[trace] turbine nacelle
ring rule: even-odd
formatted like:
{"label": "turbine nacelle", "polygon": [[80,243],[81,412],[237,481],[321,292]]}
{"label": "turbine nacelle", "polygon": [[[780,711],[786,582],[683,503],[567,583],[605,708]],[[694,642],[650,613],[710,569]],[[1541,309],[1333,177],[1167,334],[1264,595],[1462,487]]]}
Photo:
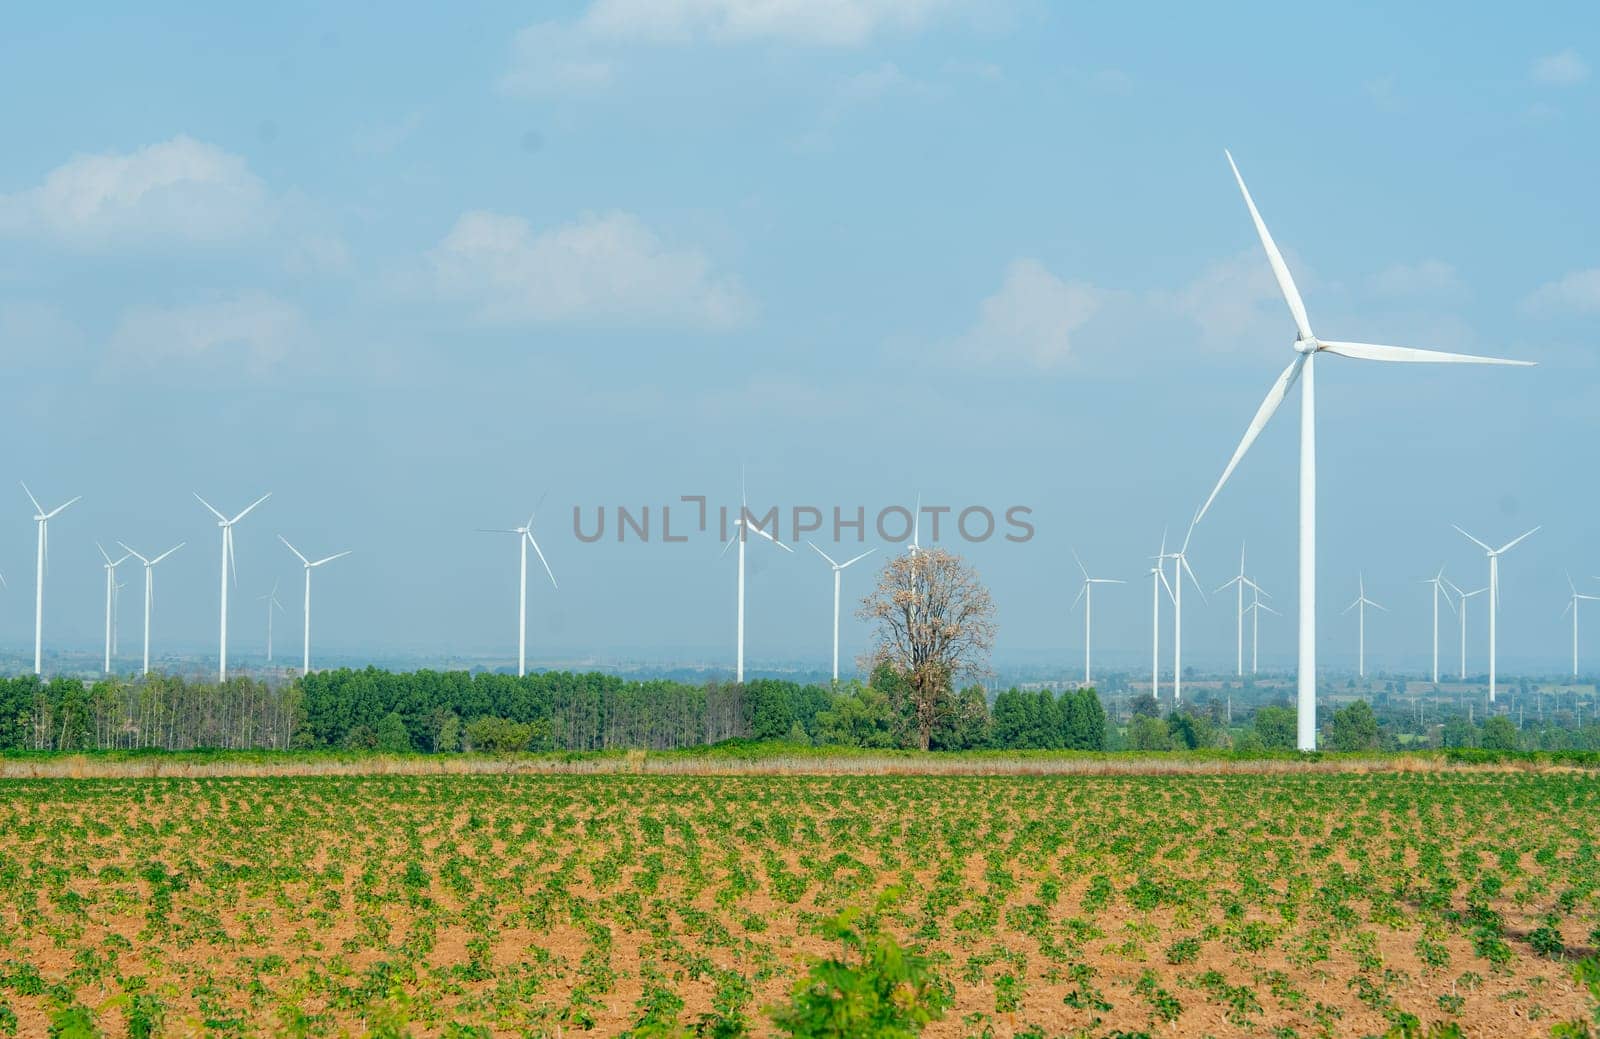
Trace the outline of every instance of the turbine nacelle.
{"label": "turbine nacelle", "polygon": [[1308,355],[1323,349],[1323,344],[1313,336],[1309,338],[1297,338],[1293,344],[1293,349],[1298,353]]}

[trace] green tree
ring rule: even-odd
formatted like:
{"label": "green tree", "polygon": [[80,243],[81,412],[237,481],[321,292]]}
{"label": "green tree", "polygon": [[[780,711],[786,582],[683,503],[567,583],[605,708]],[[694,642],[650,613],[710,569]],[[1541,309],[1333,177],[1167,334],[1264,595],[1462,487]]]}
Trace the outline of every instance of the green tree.
{"label": "green tree", "polygon": [[889,748],[895,745],[892,711],[887,697],[879,689],[852,681],[834,694],[829,708],[817,715],[818,736],[820,743],[869,748]]}
{"label": "green tree", "polygon": [[384,752],[397,753],[409,752],[413,749],[410,737],[403,720],[397,711],[391,711],[380,720],[375,731],[377,749]]}
{"label": "green tree", "polygon": [[1344,752],[1375,750],[1379,743],[1379,725],[1370,705],[1365,700],[1358,700],[1334,712],[1329,725],[1328,740],[1332,750]]}
{"label": "green tree", "polygon": [[1265,748],[1272,750],[1291,750],[1295,748],[1297,737],[1297,713],[1293,708],[1273,705],[1260,707],[1256,712],[1253,721],[1254,732]]}
{"label": "green tree", "polygon": [[1482,726],[1481,746],[1486,749],[1502,751],[1516,751],[1519,746],[1519,734],[1514,724],[1505,716],[1494,716],[1487,719]]}
{"label": "green tree", "polygon": [[1158,751],[1171,750],[1173,746],[1167,723],[1162,718],[1137,715],[1130,722],[1128,733],[1129,748],[1138,751]]}

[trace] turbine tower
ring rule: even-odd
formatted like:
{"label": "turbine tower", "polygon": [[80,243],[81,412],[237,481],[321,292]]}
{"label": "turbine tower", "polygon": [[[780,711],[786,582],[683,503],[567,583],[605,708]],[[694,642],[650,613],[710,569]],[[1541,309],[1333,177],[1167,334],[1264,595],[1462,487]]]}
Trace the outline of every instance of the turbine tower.
{"label": "turbine tower", "polygon": [[1439,681],[1439,603],[1442,593],[1446,604],[1454,613],[1455,607],[1443,587],[1449,583],[1442,578],[1444,569],[1442,566],[1433,578],[1424,578],[1421,582],[1432,586],[1432,612],[1433,622],[1432,645],[1432,681],[1436,686]]}
{"label": "turbine tower", "polygon": [[1231,586],[1236,587],[1237,608],[1236,631],[1236,675],[1243,676],[1243,633],[1244,615],[1247,608],[1243,596],[1245,588],[1249,587],[1259,593],[1259,587],[1246,575],[1245,562],[1245,546],[1241,543],[1240,573],[1218,588],[1214,594],[1218,594]]}
{"label": "turbine tower", "polygon": [[1170,600],[1174,599],[1171,586],[1166,580],[1164,572],[1164,562],[1167,557],[1165,549],[1166,532],[1164,530],[1158,553],[1150,570],[1152,582],[1152,683],[1151,694],[1154,699],[1159,699],[1159,671],[1160,593],[1164,587]]}
{"label": "turbine tower", "polygon": [[38,525],[36,575],[36,613],[34,655],[34,672],[36,676],[42,674],[42,620],[44,581],[48,557],[48,522],[82,498],[77,496],[52,510],[43,509],[24,482],[22,487],[35,509],[34,519]]}
{"label": "turbine tower", "polygon": [[266,601],[267,621],[266,660],[269,665],[273,660],[273,634],[274,610],[281,612],[286,612],[286,610],[278,599],[276,594],[279,587],[279,581],[275,580],[274,584],[270,593],[257,597],[257,601]]}
{"label": "turbine tower", "polygon": [[143,564],[145,577],[144,609],[143,662],[142,674],[148,676],[150,668],[150,655],[149,651],[151,618],[153,602],[153,568],[160,562],[181,548],[186,542],[182,542],[153,558],[147,558],[134,550],[120,540],[118,544],[127,552]]}
{"label": "turbine tower", "polygon": [[1316,505],[1314,372],[1316,355],[1324,353],[1362,360],[1411,363],[1464,363],[1521,365],[1525,362],[1382,345],[1320,340],[1312,332],[1304,304],[1285,263],[1229,154],[1228,160],[1280,290],[1298,331],[1292,346],[1295,356],[1266,395],[1210,496],[1196,515],[1196,522],[1204,516],[1224,484],[1298,380],[1303,380],[1301,399],[1299,499],[1299,625],[1297,678],[1298,696],[1297,745],[1302,752],[1316,749]]}
{"label": "turbine tower", "polygon": [[876,549],[870,549],[842,563],[836,562],[814,543],[808,540],[808,544],[831,566],[833,574],[832,682],[836,685],[839,679],[838,659],[839,655],[839,632],[841,571],[871,554]]}
{"label": "turbine tower", "polygon": [[1183,544],[1177,552],[1167,553],[1163,556],[1174,561],[1175,571],[1172,588],[1174,604],[1174,705],[1181,704],[1182,600],[1183,576],[1187,573],[1197,592],[1205,603],[1205,595],[1190,567],[1186,555],[1188,544],[1194,529],[1192,522]]}
{"label": "turbine tower", "polygon": [[1492,548],[1456,525],[1455,529],[1485,551],[1489,560],[1489,672],[1489,703],[1494,703],[1496,698],[1497,632],[1497,619],[1499,590],[1498,567],[1500,556],[1541,528],[1533,528],[1497,549]]}
{"label": "turbine tower", "polygon": [[1446,578],[1443,582],[1456,594],[1458,606],[1460,631],[1459,638],[1460,666],[1459,675],[1461,680],[1465,680],[1467,676],[1466,664],[1467,600],[1489,590],[1488,586],[1466,593]]}
{"label": "turbine tower", "polygon": [[1127,582],[1119,579],[1096,578],[1091,576],[1074,550],[1073,557],[1083,575],[1083,582],[1078,596],[1071,607],[1075,609],[1078,602],[1083,600],[1085,609],[1084,688],[1091,685],[1092,589],[1095,584],[1122,584]]}
{"label": "turbine tower", "polygon": [[[480,528],[480,532],[513,534],[518,536],[520,553],[519,580],[518,676],[523,677],[526,672],[526,643],[527,549],[531,545],[555,589],[560,588],[533,534],[536,510],[530,514],[526,525],[516,528]],[[310,576],[308,568],[307,575],[308,589]]]}
{"label": "turbine tower", "polygon": [[[736,682],[742,684],[744,680],[745,588],[745,544],[747,532],[753,531],[782,550],[792,553],[793,550],[766,531],[758,524],[750,522],[743,473],[741,468],[741,499],[740,512],[733,535],[725,545],[718,558],[725,556],[729,548],[737,541],[738,546],[737,561]],[[914,534],[912,550],[913,555],[918,549]]]}
{"label": "turbine tower", "polygon": [[303,618],[304,626],[302,675],[309,674],[309,646],[311,607],[311,581],[313,569],[350,554],[350,549],[313,561],[308,559],[280,534],[279,538],[303,564],[305,576]]}
{"label": "turbine tower", "polygon": [[234,551],[233,527],[248,514],[271,496],[271,491],[260,497],[245,509],[231,518],[226,517],[196,492],[194,496],[215,516],[222,531],[220,590],[219,682],[227,681],[227,642],[229,577],[231,572],[236,583],[236,569]]}
{"label": "turbine tower", "polygon": [[1357,609],[1359,620],[1358,663],[1358,676],[1365,678],[1364,654],[1365,638],[1365,610],[1367,606],[1372,606],[1380,610],[1387,612],[1386,608],[1367,597],[1364,590],[1364,576],[1358,576],[1359,586],[1358,598],[1342,612],[1347,613],[1352,609]]}
{"label": "turbine tower", "polygon": [[116,591],[117,587],[115,576],[117,568],[130,557],[131,553],[126,553],[114,561],[99,542],[95,544],[104,560],[103,568],[106,577],[104,652],[103,673],[107,674],[111,673],[113,650],[113,633]]}
{"label": "turbine tower", "polygon": [[1600,600],[1600,596],[1590,595],[1578,592],[1568,573],[1567,578],[1571,591],[1571,595],[1567,608],[1563,612],[1563,617],[1568,610],[1572,613],[1573,627],[1572,639],[1573,649],[1573,665],[1572,674],[1575,679],[1579,673],[1578,642],[1578,603],[1582,600]]}

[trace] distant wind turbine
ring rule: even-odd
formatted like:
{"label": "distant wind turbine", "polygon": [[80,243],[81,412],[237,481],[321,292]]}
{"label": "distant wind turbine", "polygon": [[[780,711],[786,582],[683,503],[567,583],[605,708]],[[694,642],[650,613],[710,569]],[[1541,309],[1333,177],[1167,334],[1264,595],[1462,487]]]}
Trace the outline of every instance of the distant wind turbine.
{"label": "distant wind turbine", "polygon": [[350,554],[350,549],[314,561],[310,560],[280,534],[278,539],[303,563],[305,576],[303,616],[304,628],[302,674],[309,674],[309,643],[311,620],[311,581],[313,569]]}
{"label": "distant wind turbine", "polygon": [[43,509],[24,482],[22,487],[35,509],[34,519],[38,525],[36,574],[36,607],[34,672],[37,676],[42,673],[42,620],[44,581],[48,558],[48,522],[82,498],[77,496],[52,510]]}
{"label": "distant wind turbine", "polygon": [[[527,554],[527,549],[531,545],[555,589],[560,588],[533,534],[537,508],[529,517],[526,525],[516,528],[480,528],[480,532],[495,533],[510,533],[518,536],[520,553],[519,576],[518,669],[518,677],[524,676],[526,672]],[[309,569],[306,576],[309,583]]]}
{"label": "distant wind turbine", "polygon": [[96,541],[96,546],[104,560],[103,566],[106,578],[104,652],[103,673],[107,674],[111,673],[113,650],[113,634],[116,592],[117,588],[115,574],[118,567],[130,557],[132,553],[126,553],[114,561],[100,543]]}
{"label": "distant wind turbine", "polygon": [[1370,599],[1365,595],[1364,586],[1364,576],[1359,576],[1359,591],[1358,598],[1347,607],[1344,612],[1348,613],[1352,608],[1358,610],[1359,623],[1358,662],[1358,676],[1365,678],[1364,658],[1365,636],[1365,610],[1368,605],[1387,612],[1387,608]]}
{"label": "distant wind turbine", "polygon": [[1460,680],[1465,680],[1467,676],[1466,662],[1467,600],[1478,595],[1489,591],[1488,585],[1470,592],[1465,592],[1448,579],[1444,579],[1444,583],[1456,594],[1460,629],[1459,636],[1460,669],[1459,674]]}
{"label": "distant wind turbine", "polygon": [[143,661],[142,673],[148,676],[150,668],[150,655],[149,651],[150,639],[151,615],[153,604],[153,568],[160,562],[181,548],[186,542],[182,542],[153,558],[147,558],[134,550],[120,540],[118,544],[127,552],[143,564],[145,577],[144,606]]}
{"label": "distant wind turbine", "polygon": [[[738,545],[737,562],[736,675],[736,682],[742,684],[744,680],[745,594],[745,544],[748,531],[753,531],[782,550],[793,553],[791,548],[750,520],[745,487],[744,475],[741,468],[741,499],[739,516],[735,523],[734,533],[719,555],[720,559],[736,541]],[[913,541],[913,553],[915,549],[915,535]]]}
{"label": "distant wind turbine", "polygon": [[836,562],[814,543],[808,540],[808,544],[831,566],[833,575],[832,682],[837,685],[839,678],[839,629],[841,582],[841,571],[871,554],[876,549],[870,549],[842,563]]}
{"label": "distant wind turbine", "polygon": [[1160,623],[1160,593],[1165,588],[1170,600],[1174,598],[1171,587],[1164,575],[1164,562],[1167,557],[1165,548],[1166,534],[1164,530],[1158,553],[1150,570],[1152,582],[1152,682],[1151,693],[1153,698],[1159,700],[1159,645]]}
{"label": "distant wind turbine", "polygon": [[1125,584],[1124,580],[1091,577],[1074,549],[1073,557],[1083,575],[1083,580],[1080,592],[1073,604],[1074,610],[1079,601],[1084,601],[1085,610],[1084,687],[1092,686],[1091,664],[1092,620],[1092,587],[1097,584]]}
{"label": "distant wind turbine", "polygon": [[1496,693],[1497,633],[1497,620],[1499,589],[1498,568],[1499,558],[1517,544],[1537,531],[1540,527],[1533,528],[1497,549],[1493,548],[1456,525],[1455,529],[1485,551],[1489,560],[1489,703],[1495,702]]}
{"label": "distant wind turbine", "polygon": [[1567,608],[1563,612],[1563,617],[1569,610],[1572,614],[1572,641],[1573,663],[1572,673],[1575,678],[1579,675],[1578,641],[1578,603],[1582,600],[1600,600],[1600,596],[1578,593],[1569,573],[1567,578],[1571,591],[1571,595]]}
{"label": "distant wind turbine", "polygon": [[1435,577],[1422,579],[1421,583],[1432,585],[1432,615],[1433,619],[1432,642],[1432,682],[1437,685],[1439,680],[1439,603],[1442,592],[1446,606],[1454,612],[1456,608],[1443,588],[1448,583],[1443,578],[1444,568],[1441,566]]}
{"label": "distant wind turbine", "polygon": [[1176,553],[1167,553],[1165,557],[1173,560],[1175,569],[1173,582],[1174,612],[1174,705],[1181,703],[1182,666],[1181,662],[1182,640],[1182,591],[1184,574],[1188,575],[1197,592],[1205,603],[1205,594],[1189,565],[1186,555],[1188,544],[1194,529],[1192,523],[1183,544]]}
{"label": "distant wind turbine", "polygon": [[1244,601],[1244,591],[1246,587],[1259,591],[1258,586],[1246,575],[1245,556],[1245,545],[1241,544],[1240,570],[1238,574],[1216,590],[1217,594],[1231,586],[1236,588],[1237,609],[1236,628],[1236,675],[1243,676],[1243,628],[1246,605]]}
{"label": "distant wind turbine", "polygon": [[1298,380],[1303,380],[1301,402],[1299,564],[1299,602],[1297,746],[1302,752],[1316,749],[1316,506],[1314,361],[1320,352],[1356,359],[1408,363],[1465,363],[1523,365],[1531,363],[1384,345],[1320,340],[1313,334],[1301,296],[1229,153],[1228,160],[1267,258],[1295,324],[1297,333],[1292,347],[1296,356],[1279,376],[1256,413],[1210,496],[1196,515],[1196,523],[1205,514],[1227,480]]}
{"label": "distant wind turbine", "polygon": [[273,662],[273,645],[274,611],[286,613],[286,610],[278,599],[276,594],[279,587],[279,581],[275,580],[271,591],[265,595],[257,596],[257,600],[266,602],[267,621],[266,660],[269,665]]}
{"label": "distant wind turbine", "polygon": [[194,496],[215,516],[222,531],[220,592],[219,682],[225,682],[227,675],[227,645],[229,577],[231,572],[236,582],[236,569],[234,551],[233,526],[271,496],[271,491],[260,497],[245,509],[231,518],[226,517],[196,492]]}
{"label": "distant wind turbine", "polygon": [[1266,593],[1257,586],[1252,584],[1253,596],[1252,602],[1245,608],[1252,614],[1252,675],[1257,674],[1258,666],[1259,632],[1259,614],[1264,611],[1276,615],[1281,615],[1276,611],[1262,602],[1260,597]]}

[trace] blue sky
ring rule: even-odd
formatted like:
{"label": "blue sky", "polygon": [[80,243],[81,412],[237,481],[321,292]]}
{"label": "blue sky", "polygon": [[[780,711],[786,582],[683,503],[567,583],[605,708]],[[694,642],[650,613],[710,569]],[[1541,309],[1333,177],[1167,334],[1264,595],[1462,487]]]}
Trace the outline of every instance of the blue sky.
{"label": "blue sky", "polygon": [[[1544,523],[1504,564],[1502,654],[1512,666],[1558,667],[1568,649],[1563,570],[1600,592],[1592,533],[1600,220],[1594,201],[1600,16],[1579,3],[1500,12],[1447,5],[1142,9],[950,0],[595,0],[576,4],[364,11],[287,4],[252,10],[18,11],[0,45],[6,148],[0,152],[0,352],[10,373],[0,425],[9,465],[47,504],[84,494],[53,526],[46,634],[57,647],[98,643],[102,577],[93,541],[189,545],[160,572],[157,644],[200,649],[215,641],[217,532],[192,490],[230,511],[270,489],[275,497],[240,526],[236,654],[260,648],[254,597],[282,579],[295,631],[299,571],[275,533],[318,555],[355,548],[318,578],[316,642],[332,653],[514,651],[515,548],[473,528],[517,525],[542,495],[541,539],[562,588],[531,586],[530,643],[534,657],[731,658],[733,570],[709,538],[682,545],[581,544],[571,533],[572,506],[661,504],[691,493],[734,501],[741,462],[757,503],[1029,505],[1038,531],[1031,543],[966,546],[1000,603],[1000,655],[1059,648],[1066,667],[1082,653],[1072,546],[1100,573],[1136,581],[1096,597],[1098,657],[1137,663],[1148,646],[1147,554],[1194,513],[1281,365],[1294,334],[1221,153],[1231,148],[1301,287],[1320,335],[1536,359],[1537,370],[1414,370],[1335,359],[1319,365],[1322,655],[1333,666],[1353,658],[1356,573],[1391,611],[1368,624],[1372,663],[1419,666],[1427,643],[1426,575],[1440,565],[1469,588],[1484,583],[1484,560],[1449,524],[1497,542]],[[1291,401],[1236,474],[1190,549],[1207,591],[1231,575],[1243,539],[1260,581],[1287,603],[1294,593],[1296,410]],[[830,588],[826,566],[810,554],[760,560],[750,584],[750,658],[825,660]],[[23,646],[31,634],[33,523],[20,487],[0,517],[0,644]],[[1230,659],[1233,612],[1217,604],[1188,614],[1186,662]],[[1291,620],[1264,626],[1264,657],[1289,659]],[[846,596],[868,587],[866,567],[846,574]]]}

